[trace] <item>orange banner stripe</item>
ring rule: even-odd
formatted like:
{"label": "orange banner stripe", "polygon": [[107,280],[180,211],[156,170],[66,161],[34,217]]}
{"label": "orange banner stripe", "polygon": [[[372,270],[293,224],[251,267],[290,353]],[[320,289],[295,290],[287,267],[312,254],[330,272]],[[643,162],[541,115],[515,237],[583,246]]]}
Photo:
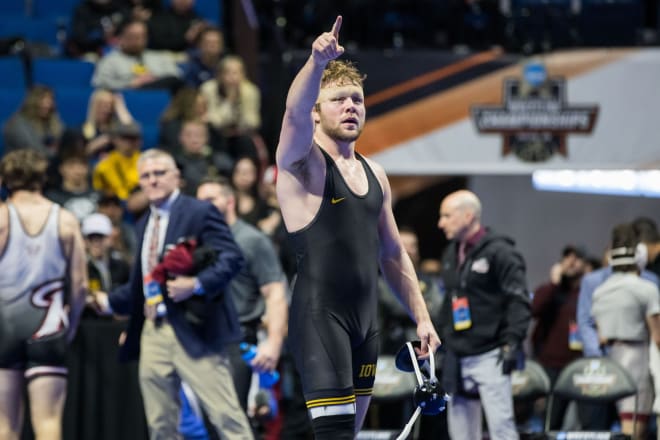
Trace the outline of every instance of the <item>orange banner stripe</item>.
{"label": "orange banner stripe", "polygon": [[[501,103],[503,78],[511,76],[520,76],[522,72],[522,64],[507,67],[403,106],[368,120],[357,144],[357,149],[361,154],[370,155],[386,150],[393,146],[410,140],[464,119],[468,117],[470,106],[477,104],[494,104]],[[598,67],[615,61],[630,53],[632,49],[604,49],[600,50],[569,51],[551,54],[542,59],[550,76],[560,75],[569,78],[585,73]]]}
{"label": "orange banner stripe", "polygon": [[502,53],[502,49],[493,49],[488,51],[482,52],[439,69],[419,76],[383,90],[368,96],[364,99],[367,107],[373,105],[379,104],[385,101],[422,87],[478,65],[491,61],[499,57]]}

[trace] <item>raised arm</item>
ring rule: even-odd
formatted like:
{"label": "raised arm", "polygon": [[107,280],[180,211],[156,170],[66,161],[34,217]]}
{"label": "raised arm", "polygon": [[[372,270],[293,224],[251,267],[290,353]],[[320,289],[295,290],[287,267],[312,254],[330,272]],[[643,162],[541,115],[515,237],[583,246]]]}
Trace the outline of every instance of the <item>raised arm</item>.
{"label": "raised arm", "polygon": [[338,42],[342,21],[342,17],[338,16],[330,32],[324,32],[313,42],[311,55],[294,79],[288,92],[279,143],[276,152],[276,159],[278,167],[291,171],[292,167],[307,156],[311,149],[313,140],[314,124],[311,113],[318,98],[323,71],[328,63],[343,54],[344,49]]}
{"label": "raised arm", "polygon": [[378,177],[382,187],[384,196],[383,206],[379,220],[380,253],[379,258],[380,265],[384,278],[417,325],[417,334],[422,342],[422,353],[427,354],[427,344],[431,345],[431,351],[435,351],[440,344],[440,340],[432,323],[424,300],[419,287],[419,282],[412,262],[402,246],[398,230],[391,206],[391,191],[387,177],[381,167],[369,161],[372,168]]}

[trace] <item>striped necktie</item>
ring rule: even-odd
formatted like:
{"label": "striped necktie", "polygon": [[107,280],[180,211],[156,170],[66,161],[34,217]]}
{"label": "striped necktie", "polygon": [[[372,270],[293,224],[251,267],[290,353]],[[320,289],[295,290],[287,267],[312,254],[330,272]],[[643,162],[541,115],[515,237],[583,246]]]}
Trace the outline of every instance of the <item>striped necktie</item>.
{"label": "striped necktie", "polygon": [[151,234],[149,246],[147,273],[151,273],[155,267],[158,263],[159,251],[159,241],[160,215],[156,212],[153,218]]}

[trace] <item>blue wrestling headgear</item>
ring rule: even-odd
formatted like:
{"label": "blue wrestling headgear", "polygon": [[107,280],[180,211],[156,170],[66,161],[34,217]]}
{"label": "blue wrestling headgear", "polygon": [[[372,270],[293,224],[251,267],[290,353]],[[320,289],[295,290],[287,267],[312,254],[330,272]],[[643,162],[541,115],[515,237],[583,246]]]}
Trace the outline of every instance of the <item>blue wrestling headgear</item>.
{"label": "blue wrestling headgear", "polygon": [[416,376],[418,384],[415,388],[413,398],[416,407],[415,411],[401,433],[396,440],[401,440],[407,438],[411,429],[420,413],[426,415],[436,415],[445,410],[447,400],[450,396],[441,389],[435,374],[435,363],[434,354],[431,353],[428,360],[424,360],[421,366],[413,347],[421,348],[421,341],[412,341],[405,344],[398,352],[395,359],[395,365],[399,370],[407,372],[414,372]]}

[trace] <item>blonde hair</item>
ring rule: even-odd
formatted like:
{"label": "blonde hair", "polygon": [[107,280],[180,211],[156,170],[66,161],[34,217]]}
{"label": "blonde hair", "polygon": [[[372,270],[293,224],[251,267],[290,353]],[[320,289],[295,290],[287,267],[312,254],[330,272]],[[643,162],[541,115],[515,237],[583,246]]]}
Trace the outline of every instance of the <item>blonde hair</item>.
{"label": "blonde hair", "polygon": [[41,135],[48,134],[58,137],[62,134],[64,128],[57,112],[55,104],[45,123],[38,117],[40,102],[43,98],[49,94],[55,103],[55,96],[52,89],[44,85],[34,85],[28,92],[18,112],[28,120],[36,131]]}
{"label": "blonde hair", "polygon": [[321,89],[330,85],[347,85],[349,84],[363,87],[363,83],[367,76],[363,74],[358,70],[353,62],[344,60],[333,60],[328,63],[323,73],[321,81]]}
{"label": "blonde hair", "polygon": [[[87,140],[94,138],[98,134],[99,130],[98,123],[95,116],[100,98],[109,96],[112,100],[112,105],[114,109],[114,95],[110,90],[104,89],[97,89],[92,92],[89,99],[86,118],[82,128],[83,137]],[[117,121],[111,116],[107,129],[108,131],[112,131]]]}
{"label": "blonde hair", "polygon": [[221,59],[218,63],[217,70],[217,74],[219,77],[229,64],[234,63],[238,64],[244,79],[245,79],[245,65],[244,61],[240,56],[236,55],[227,55]]}

